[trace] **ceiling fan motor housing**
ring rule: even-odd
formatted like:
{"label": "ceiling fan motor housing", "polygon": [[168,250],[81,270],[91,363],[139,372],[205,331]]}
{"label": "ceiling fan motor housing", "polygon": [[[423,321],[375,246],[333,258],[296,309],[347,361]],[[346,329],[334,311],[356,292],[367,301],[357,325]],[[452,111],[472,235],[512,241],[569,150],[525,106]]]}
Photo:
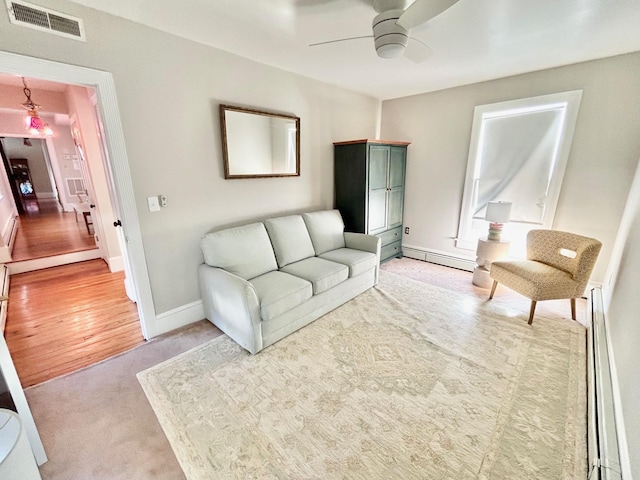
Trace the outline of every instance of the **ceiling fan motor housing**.
{"label": "ceiling fan motor housing", "polygon": [[375,46],[378,56],[385,58],[396,58],[402,56],[406,47],[409,38],[408,31],[396,22],[404,11],[400,9],[395,9],[380,13],[375,17],[372,23]]}

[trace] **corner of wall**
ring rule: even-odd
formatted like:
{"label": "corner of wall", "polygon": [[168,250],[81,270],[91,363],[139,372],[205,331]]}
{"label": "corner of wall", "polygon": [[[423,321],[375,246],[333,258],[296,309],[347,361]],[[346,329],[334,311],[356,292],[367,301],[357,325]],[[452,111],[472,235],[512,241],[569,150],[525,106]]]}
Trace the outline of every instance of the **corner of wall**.
{"label": "corner of wall", "polygon": [[198,300],[169,311],[156,315],[156,322],[154,336],[160,335],[201,320],[205,319],[205,314],[202,300]]}
{"label": "corner of wall", "polygon": [[382,100],[378,99],[377,102],[376,114],[375,127],[375,137],[376,139],[380,139],[381,135],[382,117]]}

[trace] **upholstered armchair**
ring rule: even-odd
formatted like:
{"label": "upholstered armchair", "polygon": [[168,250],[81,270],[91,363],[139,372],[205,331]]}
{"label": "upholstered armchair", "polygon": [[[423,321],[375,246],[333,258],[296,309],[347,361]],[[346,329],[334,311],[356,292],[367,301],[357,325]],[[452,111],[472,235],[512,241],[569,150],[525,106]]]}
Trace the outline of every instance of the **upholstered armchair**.
{"label": "upholstered armchair", "polygon": [[576,298],[583,296],[602,244],[598,240],[566,232],[550,230],[531,230],[527,237],[527,260],[499,261],[491,263],[490,277],[494,280],[489,298],[492,299],[499,283],[531,299],[531,304],[528,324],[532,323],[537,301],[556,299],[570,299],[572,320],[576,320]]}

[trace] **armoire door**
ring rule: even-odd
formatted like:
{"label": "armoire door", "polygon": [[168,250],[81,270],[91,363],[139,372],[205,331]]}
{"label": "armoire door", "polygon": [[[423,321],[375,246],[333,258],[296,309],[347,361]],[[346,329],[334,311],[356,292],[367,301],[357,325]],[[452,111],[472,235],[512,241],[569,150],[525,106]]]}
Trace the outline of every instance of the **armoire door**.
{"label": "armoire door", "polygon": [[375,234],[387,230],[388,204],[388,178],[390,155],[390,150],[388,146],[369,145],[368,201],[368,234]]}
{"label": "armoire door", "polygon": [[390,229],[398,227],[402,225],[403,221],[404,185],[405,180],[406,158],[406,148],[394,147],[390,147],[390,156],[388,180],[388,185],[387,228]]}

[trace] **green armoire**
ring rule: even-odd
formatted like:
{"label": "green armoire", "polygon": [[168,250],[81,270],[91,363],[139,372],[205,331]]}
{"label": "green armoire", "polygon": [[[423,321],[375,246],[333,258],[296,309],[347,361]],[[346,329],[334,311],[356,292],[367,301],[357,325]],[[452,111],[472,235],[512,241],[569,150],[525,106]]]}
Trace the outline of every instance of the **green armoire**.
{"label": "green armoire", "polygon": [[381,261],[402,256],[402,235],[407,147],[410,143],[373,140],[356,140],[352,141],[334,143],[334,163],[335,207],[340,211],[344,221],[346,231],[376,235],[381,238]]}

